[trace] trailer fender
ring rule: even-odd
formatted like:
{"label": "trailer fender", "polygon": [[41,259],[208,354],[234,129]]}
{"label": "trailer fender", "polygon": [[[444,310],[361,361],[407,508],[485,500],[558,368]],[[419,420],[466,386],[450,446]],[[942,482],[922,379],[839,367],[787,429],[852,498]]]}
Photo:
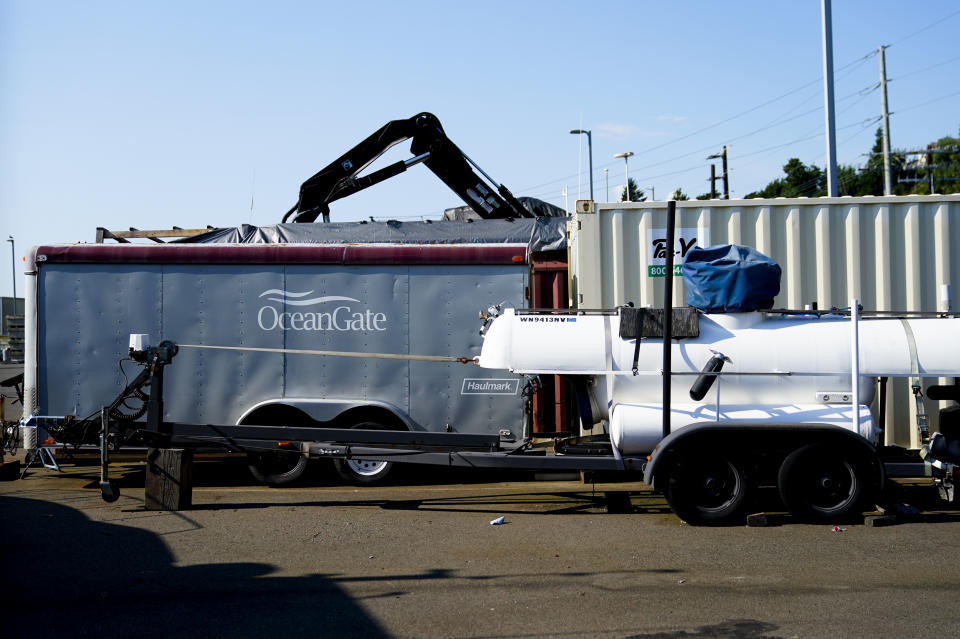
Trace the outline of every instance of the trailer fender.
{"label": "trailer fender", "polygon": [[316,422],[318,426],[337,426],[337,419],[346,414],[355,414],[359,412],[374,411],[381,413],[391,413],[394,417],[394,421],[402,423],[403,427],[408,430],[413,430],[413,424],[406,412],[394,405],[387,402],[359,400],[294,398],[276,398],[257,403],[245,411],[236,423],[250,423],[249,416],[255,413],[272,408],[295,409],[303,413]]}
{"label": "trailer fender", "polygon": [[811,444],[821,444],[846,447],[870,464],[870,479],[880,488],[885,480],[884,469],[878,458],[876,449],[869,441],[850,431],[831,424],[788,424],[726,421],[722,422],[702,422],[688,425],[671,433],[659,443],[649,456],[644,471],[644,482],[657,489],[662,489],[658,482],[669,468],[677,452],[685,448],[703,451],[718,450],[734,451],[747,457],[764,455],[771,456],[777,461],[776,465],[793,451]]}
{"label": "trailer fender", "polygon": [[[354,428],[366,422],[375,422],[389,429],[410,430],[409,420],[400,412],[385,402],[369,402],[325,400],[300,400],[278,399],[261,402],[244,413],[237,424],[286,425],[304,426],[320,430],[327,428]],[[263,452],[250,453],[249,467],[252,474],[259,481],[268,485],[277,486],[293,483],[299,479],[307,469],[307,458],[299,453],[284,451],[271,453]],[[335,468],[340,475],[355,482],[372,483],[383,479],[389,474],[391,463],[370,461],[354,462],[334,460]]]}

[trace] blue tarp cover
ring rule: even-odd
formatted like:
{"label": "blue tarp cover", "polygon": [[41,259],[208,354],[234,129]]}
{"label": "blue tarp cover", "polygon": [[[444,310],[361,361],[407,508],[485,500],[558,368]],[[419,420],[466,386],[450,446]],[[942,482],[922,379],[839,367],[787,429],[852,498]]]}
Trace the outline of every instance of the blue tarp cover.
{"label": "blue tarp cover", "polygon": [[770,258],[749,247],[736,245],[718,245],[705,248],[696,247],[690,250],[684,260],[682,272],[687,289],[687,304],[706,312],[745,312],[771,308],[775,296],[779,293],[781,272],[779,265]]}

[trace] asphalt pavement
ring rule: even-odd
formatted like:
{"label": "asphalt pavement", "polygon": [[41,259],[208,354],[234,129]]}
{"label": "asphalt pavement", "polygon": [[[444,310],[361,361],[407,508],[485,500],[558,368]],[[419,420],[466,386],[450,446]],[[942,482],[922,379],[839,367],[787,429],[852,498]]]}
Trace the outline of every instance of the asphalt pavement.
{"label": "asphalt pavement", "polygon": [[435,470],[410,472],[397,486],[357,488],[335,484],[330,475],[318,472],[302,487],[270,488],[254,485],[235,460],[195,462],[194,508],[179,513],[144,510],[143,465],[132,461],[114,466],[122,497],[112,504],[101,502],[96,465],[64,465],[62,472],[33,468],[23,480],[0,482],[0,630],[5,636],[216,637],[618,637],[653,638],[922,637],[955,635],[960,623],[960,581],[954,572],[960,552],[960,511],[935,511],[929,486],[912,486],[901,495],[927,510],[922,518],[884,527],[803,525],[773,514],[767,527],[696,528],[684,524],[670,512],[663,498],[640,483],[586,484],[579,481],[532,481],[529,476]]}

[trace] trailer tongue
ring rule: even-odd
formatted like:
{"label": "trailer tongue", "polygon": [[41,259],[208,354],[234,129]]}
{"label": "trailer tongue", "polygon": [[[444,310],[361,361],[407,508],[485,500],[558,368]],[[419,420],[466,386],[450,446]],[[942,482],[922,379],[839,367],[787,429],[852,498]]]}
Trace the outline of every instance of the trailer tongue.
{"label": "trailer tongue", "polygon": [[[384,460],[479,468],[493,468],[571,470],[641,470],[644,460],[640,458],[619,459],[609,456],[560,454],[547,456],[545,449],[527,446],[528,442],[504,445],[499,435],[326,428],[322,429],[294,426],[189,424],[164,421],[163,387],[165,370],[181,349],[172,341],[162,341],[158,346],[148,346],[147,335],[131,335],[130,357],[144,368],[111,403],[103,408],[98,419],[82,420],[34,416],[25,421],[25,428],[41,429],[63,441],[78,439],[80,434],[96,428],[100,429],[101,474],[100,488],[103,500],[111,503],[119,498],[119,489],[108,477],[110,449],[135,442],[159,449],[217,448],[233,452],[271,451],[293,451],[310,457],[356,460]],[[367,357],[382,357],[449,362],[474,363],[470,358],[367,353]],[[331,352],[309,352],[293,349],[272,349],[302,355],[353,356],[357,353]],[[131,401],[144,401],[143,410],[123,413]],[[146,412],[146,422],[134,421]]]}

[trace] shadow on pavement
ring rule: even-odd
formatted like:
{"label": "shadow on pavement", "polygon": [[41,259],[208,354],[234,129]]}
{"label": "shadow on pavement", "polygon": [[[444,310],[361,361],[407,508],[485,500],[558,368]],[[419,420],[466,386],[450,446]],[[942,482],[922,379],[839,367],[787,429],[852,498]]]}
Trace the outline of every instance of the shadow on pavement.
{"label": "shadow on pavement", "polygon": [[769,623],[749,619],[745,620],[733,620],[714,625],[702,626],[691,632],[686,631],[668,632],[660,632],[649,634],[640,634],[627,637],[627,639],[679,639],[684,638],[695,639],[699,638],[706,639],[779,639],[780,635],[774,636],[767,633],[778,630],[778,626]]}
{"label": "shadow on pavement", "polygon": [[150,636],[328,636],[383,637],[389,635],[333,581],[325,576],[289,577],[270,576],[276,567],[262,563],[209,564],[179,567],[159,535],[135,528],[92,521],[79,511],[63,505],[23,498],[0,497],[0,520],[4,521],[0,544],[0,609],[5,637]]}
{"label": "shadow on pavement", "polygon": [[663,497],[651,490],[620,491],[591,493],[588,488],[580,492],[549,492],[546,484],[543,491],[453,496],[455,497],[393,498],[374,497],[339,500],[224,502],[194,504],[190,510],[236,510],[302,507],[357,507],[378,508],[384,510],[414,510],[426,512],[457,512],[499,514],[531,513],[550,515],[596,514],[599,510],[616,513],[672,514]]}
{"label": "shadow on pavement", "polygon": [[[396,464],[387,485],[404,486],[483,483],[532,480],[534,475],[533,471],[457,468],[411,464]],[[219,458],[196,458],[193,464],[193,478],[195,486],[261,486],[249,472],[246,460],[242,455],[232,455]],[[113,460],[110,466],[110,477],[122,488],[143,486],[145,470],[145,452],[142,456],[125,455],[121,461]],[[307,472],[292,486],[331,486],[344,485],[344,481],[336,475],[329,460],[312,460]],[[65,472],[74,477],[86,476],[94,483],[99,483],[99,459],[90,454],[58,459]],[[49,477],[56,477],[58,472],[33,465],[27,471],[27,476],[43,475]]]}

